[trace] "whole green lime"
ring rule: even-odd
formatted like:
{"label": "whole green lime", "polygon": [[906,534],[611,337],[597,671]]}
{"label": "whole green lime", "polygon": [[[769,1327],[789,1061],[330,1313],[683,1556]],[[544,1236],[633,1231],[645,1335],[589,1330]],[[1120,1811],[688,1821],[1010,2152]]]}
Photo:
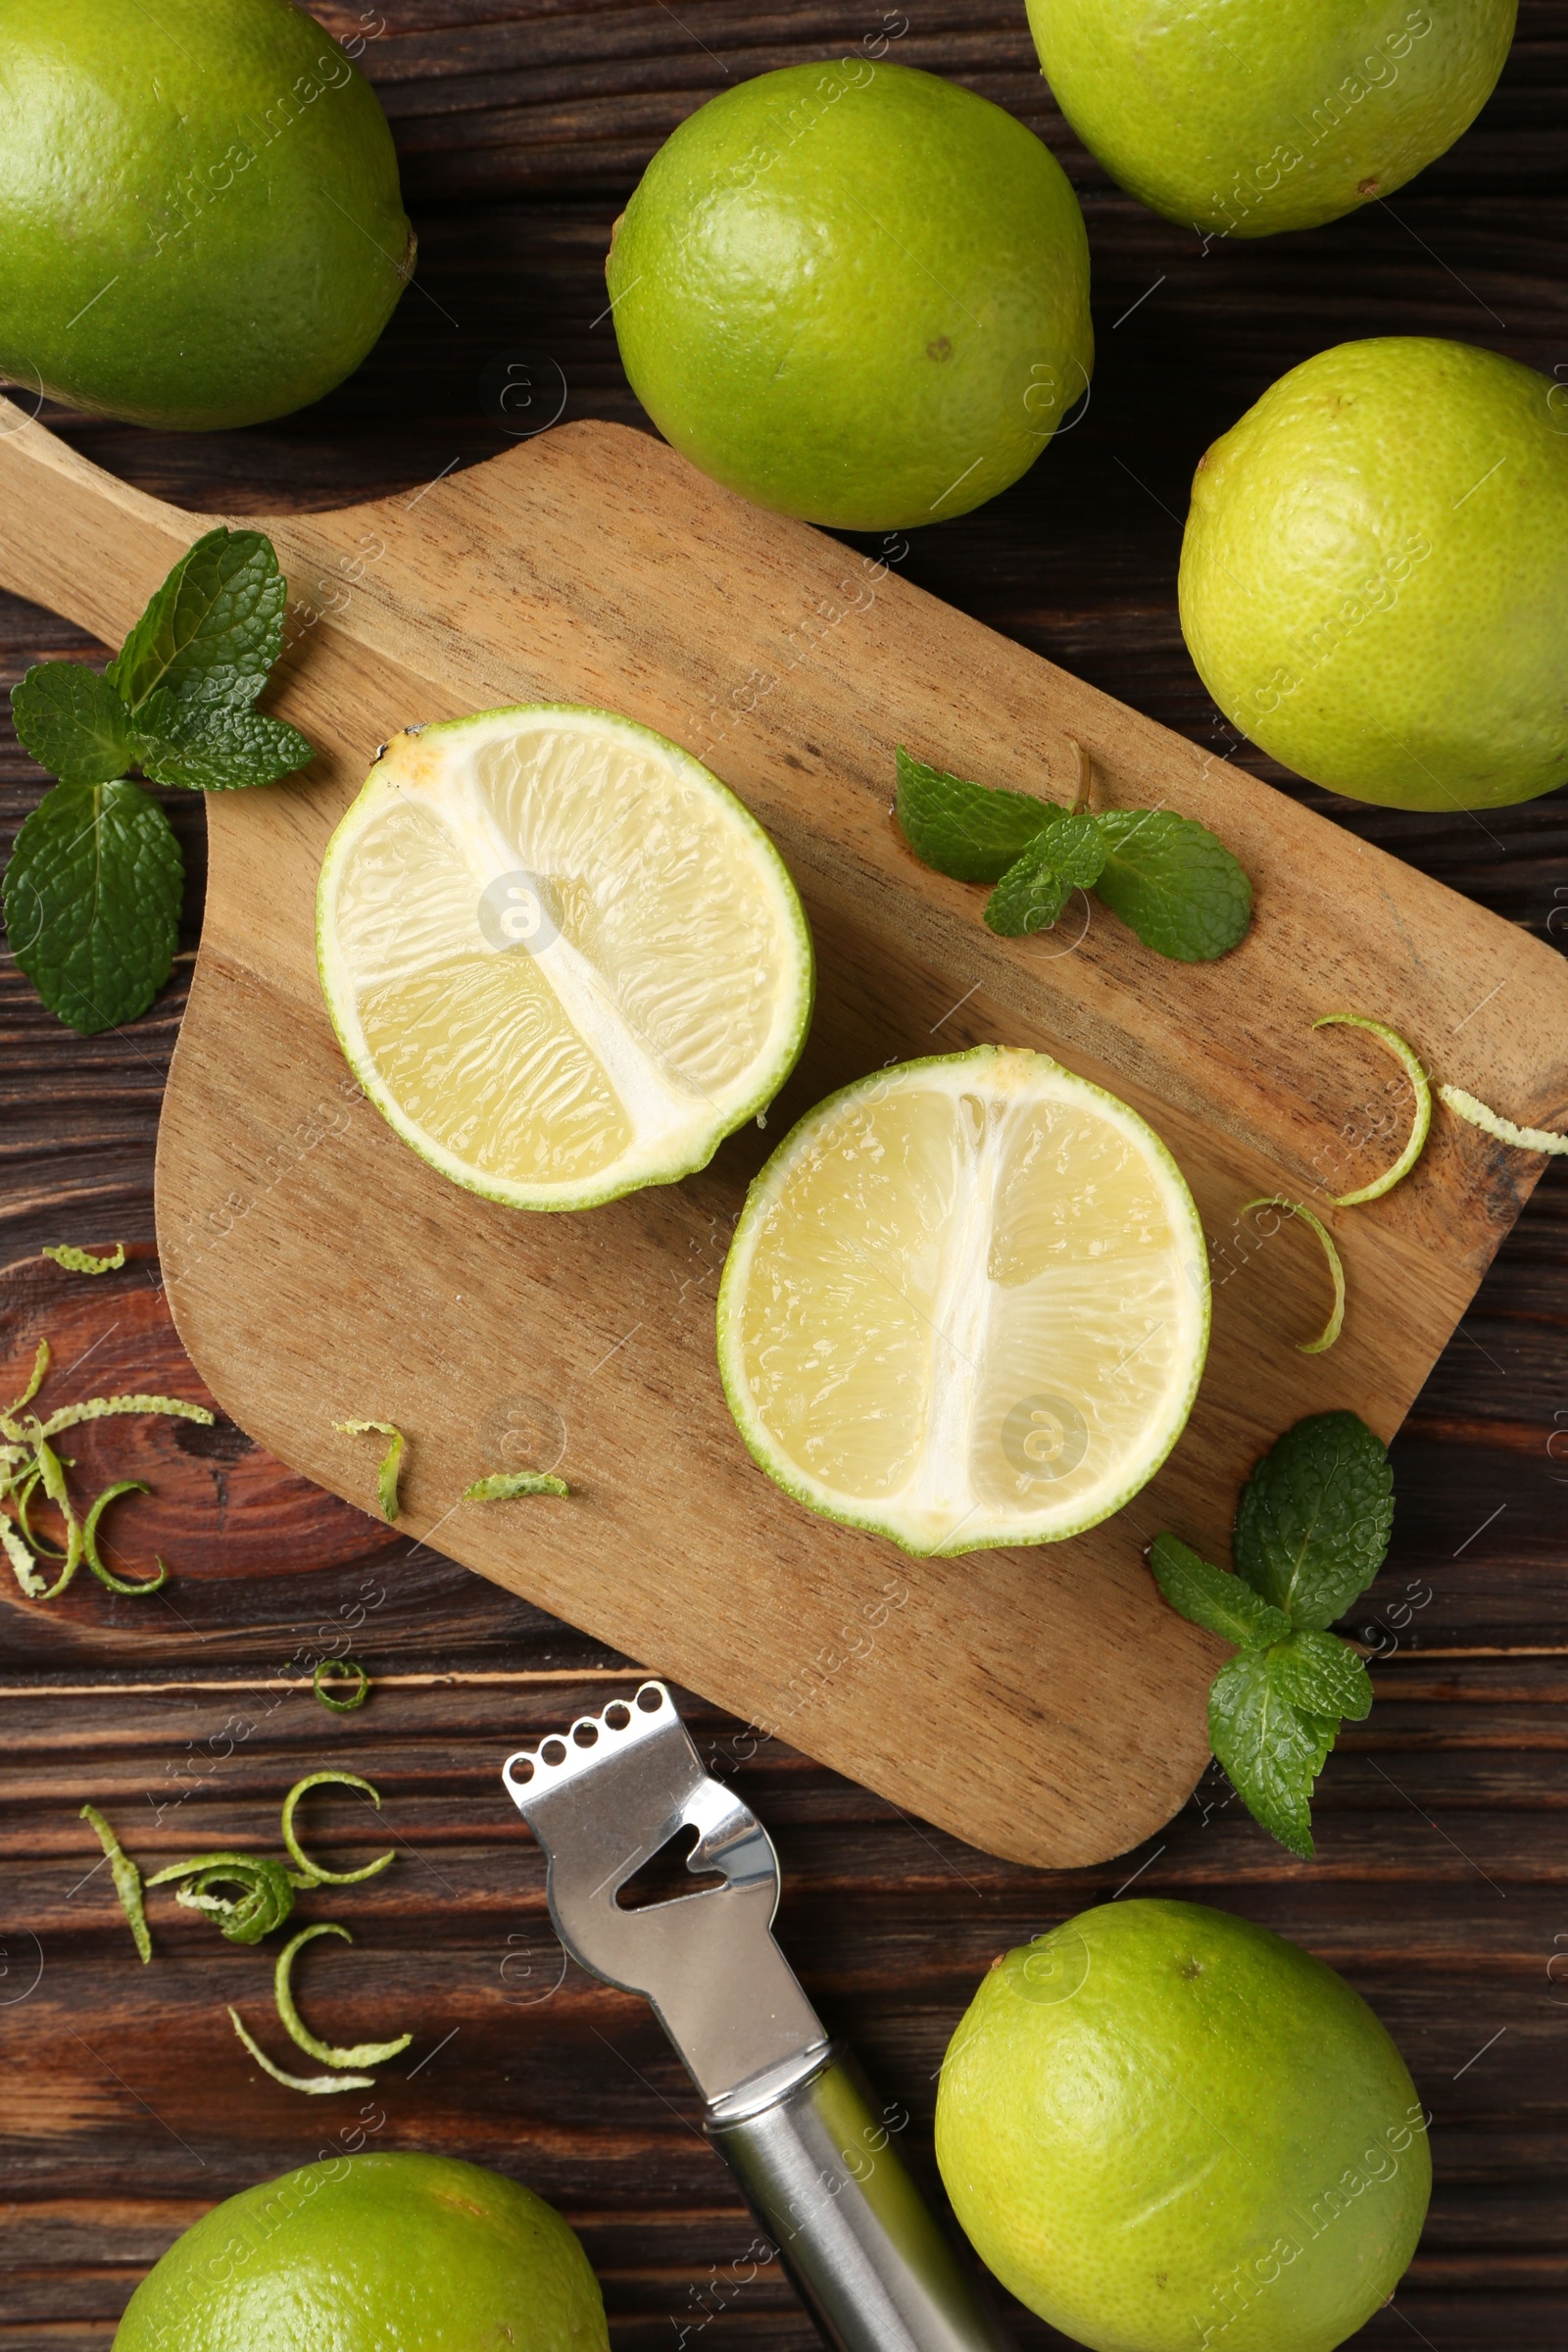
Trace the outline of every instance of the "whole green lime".
{"label": "whole green lime", "polygon": [[1173,221],[1220,235],[1255,236],[1317,225],[1396,189],[1450,146],[1473,121],[1496,82],[1513,36],[1517,0],[1027,0],[1036,47],[1055,99],[1087,146],[1119,184]]}
{"label": "whole green lime", "polygon": [[655,157],[613,234],[607,273],[622,359],[634,390],[664,436],[704,471],[766,508],[828,525],[868,530],[910,526],[957,515],[993,497],[1025,472],[1088,384],[1093,359],[1087,240],[1076,197],[1055,160],[1030,131],[990,102],[936,76],[860,56],[768,73],[725,91],[688,118]]}
{"label": "whole green lime", "polygon": [[458,2160],[388,2152],[318,2162],[231,2197],[203,2217],[176,2241],[133,2293],[114,2340],[114,2352],[606,2352],[608,2332],[598,2284],[575,2233],[548,2204],[508,2179]]}
{"label": "whole green lime", "polygon": [[958,2220],[991,2271],[1033,2312],[1098,2352],[1325,2352],[1342,2343],[1389,2297],[1411,2258],[1425,2218],[1432,2175],[1422,2108],[1396,2048],[1371,2010],[1333,1970],[1270,1932],[1221,1911],[1174,1901],[1136,1900],[1094,1908],[994,1964],[952,2040],[941,2079],[936,2119],[937,2161]]}
{"label": "whole green lime", "polygon": [[120,0],[7,0],[0,12],[0,368],[19,389],[143,424],[187,429],[239,425],[282,415],[318,399],[357,367],[380,334],[412,269],[413,247],[389,130],[373,90],[325,29],[286,0],[158,0],[154,9]]}
{"label": "whole green lime", "polygon": [[1225,716],[1272,755],[1321,785],[1369,802],[1424,810],[1507,806],[1552,790],[1568,776],[1568,389],[1514,362],[1476,347],[1424,338],[1381,338],[1331,348],[1286,373],[1199,462],[1179,570],[1181,621],[1196,666]]}

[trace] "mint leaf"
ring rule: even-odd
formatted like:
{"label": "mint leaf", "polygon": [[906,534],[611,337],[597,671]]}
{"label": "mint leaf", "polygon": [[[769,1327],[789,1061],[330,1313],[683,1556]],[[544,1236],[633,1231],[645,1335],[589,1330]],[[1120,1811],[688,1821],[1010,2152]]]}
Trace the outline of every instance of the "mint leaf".
{"label": "mint leaf", "polygon": [[1310,1815],[1311,1788],[1334,1743],[1338,1727],[1333,1718],[1300,1709],[1286,1692],[1289,1671],[1282,1664],[1283,1645],[1244,1651],[1219,1671],[1210,1690],[1207,1726],[1212,1749],[1252,1816],[1301,1859],[1314,1856]]}
{"label": "mint leaf", "polygon": [[1297,1629],[1325,1629],[1373,1582],[1387,1552],[1393,1521],[1393,1479],[1385,1447],[1355,1414],[1342,1410],[1308,1417],[1285,1434],[1252,1472],[1239,1501],[1233,1544],[1235,1569],[1263,1598],[1283,1610]]}
{"label": "mint leaf", "polygon": [[159,783],[207,791],[245,788],[276,781],[308,764],[315,753],[310,741],[286,722],[244,709],[180,704],[167,689],[158,689],[142,705],[131,729],[136,760],[145,774]]}
{"label": "mint leaf", "polygon": [[1085,813],[1065,813],[1042,831],[1004,873],[986,906],[984,920],[993,931],[1004,936],[1026,936],[1051,926],[1058,917],[1073,887],[1094,887],[1106,856],[1095,817]]}
{"label": "mint leaf", "polygon": [[1283,1694],[1301,1710],[1324,1716],[1344,1716],[1359,1722],[1369,1714],[1374,1693],[1364,1661],[1348,1643],[1323,1631],[1300,1631],[1293,1633],[1279,1643],[1277,1655],[1278,1682]]}
{"label": "mint leaf", "polygon": [[900,826],[918,858],[953,879],[996,884],[1044,828],[1068,814],[1055,803],[968,782],[916,760],[901,747],[896,752],[897,782],[896,808]]}
{"label": "mint leaf", "polygon": [[1180,1615],[1243,1648],[1261,1646],[1284,1640],[1291,1632],[1289,1618],[1261,1598],[1244,1581],[1213,1566],[1174,1536],[1164,1533],[1154,1541],[1148,1561],[1161,1593]]}
{"label": "mint leaf", "polygon": [[2,902],[10,943],[18,962],[51,1010],[84,1036],[129,1020],[144,1010],[169,975],[174,952],[183,877],[179,850],[161,807],[134,784],[122,781],[56,785],[21,827],[6,873]]}
{"label": "mint leaf", "polygon": [[96,783],[123,777],[133,759],[127,732],[128,714],[115,687],[96,671],[74,662],[54,662],[31,666],[12,693],[13,719],[19,739],[38,763],[67,783]]}
{"label": "mint leaf", "polygon": [[1071,885],[1058,874],[1043,849],[1047,836],[1043,834],[1009,866],[988,900],[984,911],[985,922],[997,935],[1014,937],[1031,935],[1052,927],[1060,915],[1070,895]]}
{"label": "mint leaf", "polygon": [[108,678],[134,715],[154,692],[162,688],[184,702],[247,709],[262,691],[281,648],[287,591],[270,542],[261,533],[219,527],[196,542],[160,586],[108,671]]}
{"label": "mint leaf", "polygon": [[1250,927],[1252,894],[1245,869],[1217,837],[1197,822],[1164,809],[1145,811],[1118,809],[1102,812],[1096,819],[1108,855],[1096,886],[1099,896],[1145,944],[1175,960],[1211,960],[1238,945]]}

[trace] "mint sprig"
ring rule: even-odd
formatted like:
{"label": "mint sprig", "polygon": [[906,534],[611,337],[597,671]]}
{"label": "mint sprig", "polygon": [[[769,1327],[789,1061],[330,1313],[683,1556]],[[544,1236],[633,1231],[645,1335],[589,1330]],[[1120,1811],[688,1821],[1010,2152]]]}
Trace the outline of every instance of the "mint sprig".
{"label": "mint sprig", "polygon": [[132,769],[156,783],[204,791],[240,789],[276,781],[309,763],[314,748],[294,727],[253,710],[281,649],[288,589],[266,535],[220,526],[199,539],[173,567],[103,675],[71,661],[37,664],[12,692],[17,737],[59,781],[21,827],[3,884],[4,912],[11,950],[50,1009],[83,1035],[136,1018],[152,1001],[172,965],[183,875],[181,855],[162,807],[128,778]]}
{"label": "mint sprig", "polygon": [[1238,1653],[1216,1673],[1208,1698],[1208,1731],[1214,1752],[1253,1817],[1298,1857],[1311,1858],[1310,1793],[1344,1719],[1364,1720],[1372,1703],[1372,1686],[1359,1653],[1324,1629],[1374,1580],[1387,1552],[1393,1518],[1392,1476],[1385,1447],[1355,1414],[1342,1411],[1310,1416],[1286,1433],[1253,1471],[1240,1498],[1233,1540],[1234,1576],[1217,1569],[1169,1533],[1158,1536],[1150,1552],[1150,1567],[1165,1598],[1181,1615],[1235,1643]]}
{"label": "mint sprig", "polygon": [[1217,837],[1196,821],[1163,809],[1073,810],[1030,796],[969,782],[918,761],[901,747],[896,751],[898,821],[920,860],[955,879],[995,885],[984,911],[987,925],[1001,936],[1027,936],[1055,922],[1074,887],[1092,890],[1146,944],[1173,960],[1212,960],[1240,943],[1250,923],[1251,888],[1244,868]]}

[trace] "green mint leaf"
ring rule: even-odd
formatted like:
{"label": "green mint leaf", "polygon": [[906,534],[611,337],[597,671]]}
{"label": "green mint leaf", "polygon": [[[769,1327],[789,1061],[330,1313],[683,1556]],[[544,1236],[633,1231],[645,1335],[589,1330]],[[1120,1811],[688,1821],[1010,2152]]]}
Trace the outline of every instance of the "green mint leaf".
{"label": "green mint leaf", "polygon": [[1285,1692],[1278,1647],[1245,1650],[1220,1670],[1211,1688],[1208,1708],[1210,1745],[1251,1815],[1295,1854],[1309,1860],[1314,1852],[1310,1822],[1311,1788],[1336,1739],[1336,1719],[1301,1710]]}
{"label": "green mint leaf", "polygon": [[1361,1722],[1370,1712],[1374,1692],[1363,1659],[1348,1643],[1323,1631],[1293,1632],[1279,1643],[1276,1660],[1279,1686],[1285,1697],[1303,1711],[1322,1716],[1344,1716]]}
{"label": "green mint leaf", "polygon": [[246,788],[274,782],[308,764],[315,753],[309,741],[289,724],[249,710],[181,703],[165,689],[159,689],[142,705],[131,729],[135,756],[142,770],[156,782],[207,791]]}
{"label": "green mint leaf", "polygon": [[13,717],[19,739],[37,762],[68,783],[98,783],[123,777],[133,760],[127,733],[128,714],[115,687],[96,671],[74,662],[53,662],[32,666],[12,693]]}
{"label": "green mint leaf", "polygon": [[170,973],[176,941],[183,876],[180,853],[162,808],[136,785],[123,781],[55,785],[20,829],[4,880],[3,903],[9,941],[18,962],[52,1011],[84,1036],[130,1020],[145,1009]]}
{"label": "green mint leaf", "polygon": [[1145,944],[1170,958],[1187,961],[1211,960],[1238,945],[1250,927],[1252,894],[1245,869],[1214,834],[1197,822],[1165,809],[1102,811],[1096,820],[1107,850],[1106,861],[1096,885],[1099,896]]}
{"label": "green mint leaf", "polygon": [[233,531],[221,526],[202,537],[177,563],[131,630],[107,675],[133,714],[160,688],[187,702],[248,709],[260,693],[281,649],[287,591],[270,541],[256,531]]}
{"label": "green mint leaf", "polygon": [[1044,828],[1067,815],[1058,805],[1033,797],[968,782],[916,760],[901,747],[896,752],[897,782],[896,807],[900,826],[918,858],[953,879],[996,884]]}
{"label": "green mint leaf", "polygon": [[1053,927],[1070,897],[1071,885],[1057,873],[1044,848],[1046,837],[1043,833],[1006,870],[985,905],[984,917],[987,926],[1000,936],[1013,937],[1028,936]]}
{"label": "green mint leaf", "polygon": [[1243,1648],[1265,1646],[1287,1638],[1291,1631],[1289,1618],[1261,1598],[1244,1581],[1213,1566],[1175,1537],[1165,1532],[1156,1539],[1149,1554],[1149,1566],[1163,1596],[1180,1615]]}
{"label": "green mint leaf", "polygon": [[1325,1629],[1373,1582],[1387,1552],[1393,1522],[1393,1480],[1385,1446],[1354,1413],[1339,1411],[1308,1417],[1284,1435],[1253,1471],[1239,1500],[1232,1553],[1238,1573],[1265,1599],[1284,1611],[1296,1629]]}
{"label": "green mint leaf", "polygon": [[985,907],[985,922],[1001,936],[1027,936],[1051,926],[1058,917],[1073,887],[1092,888],[1105,862],[1105,851],[1094,817],[1086,813],[1064,813],[1036,836],[1020,857],[1006,869]]}

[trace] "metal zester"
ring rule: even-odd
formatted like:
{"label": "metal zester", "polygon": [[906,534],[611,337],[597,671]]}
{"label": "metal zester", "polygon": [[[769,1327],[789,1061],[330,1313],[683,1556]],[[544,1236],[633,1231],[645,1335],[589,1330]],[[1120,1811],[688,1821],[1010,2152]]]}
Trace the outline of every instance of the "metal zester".
{"label": "metal zester", "polygon": [[[812,2318],[835,2352],[1007,2352],[1007,2340],[979,2302],[900,2157],[848,2053],[831,2041],[770,1933],[780,1886],[777,1855],[763,1828],[732,1790],[708,1774],[663,1684],[650,1681],[635,1695],[507,1760],[503,1781],[547,1855],[550,1916],[566,1950],[593,1976],[648,1998],[704,2097],[707,2132],[730,2166]],[[686,1868],[724,1884],[634,1910],[620,1907],[616,1894],[638,1870],[685,1828],[699,1833]]]}

